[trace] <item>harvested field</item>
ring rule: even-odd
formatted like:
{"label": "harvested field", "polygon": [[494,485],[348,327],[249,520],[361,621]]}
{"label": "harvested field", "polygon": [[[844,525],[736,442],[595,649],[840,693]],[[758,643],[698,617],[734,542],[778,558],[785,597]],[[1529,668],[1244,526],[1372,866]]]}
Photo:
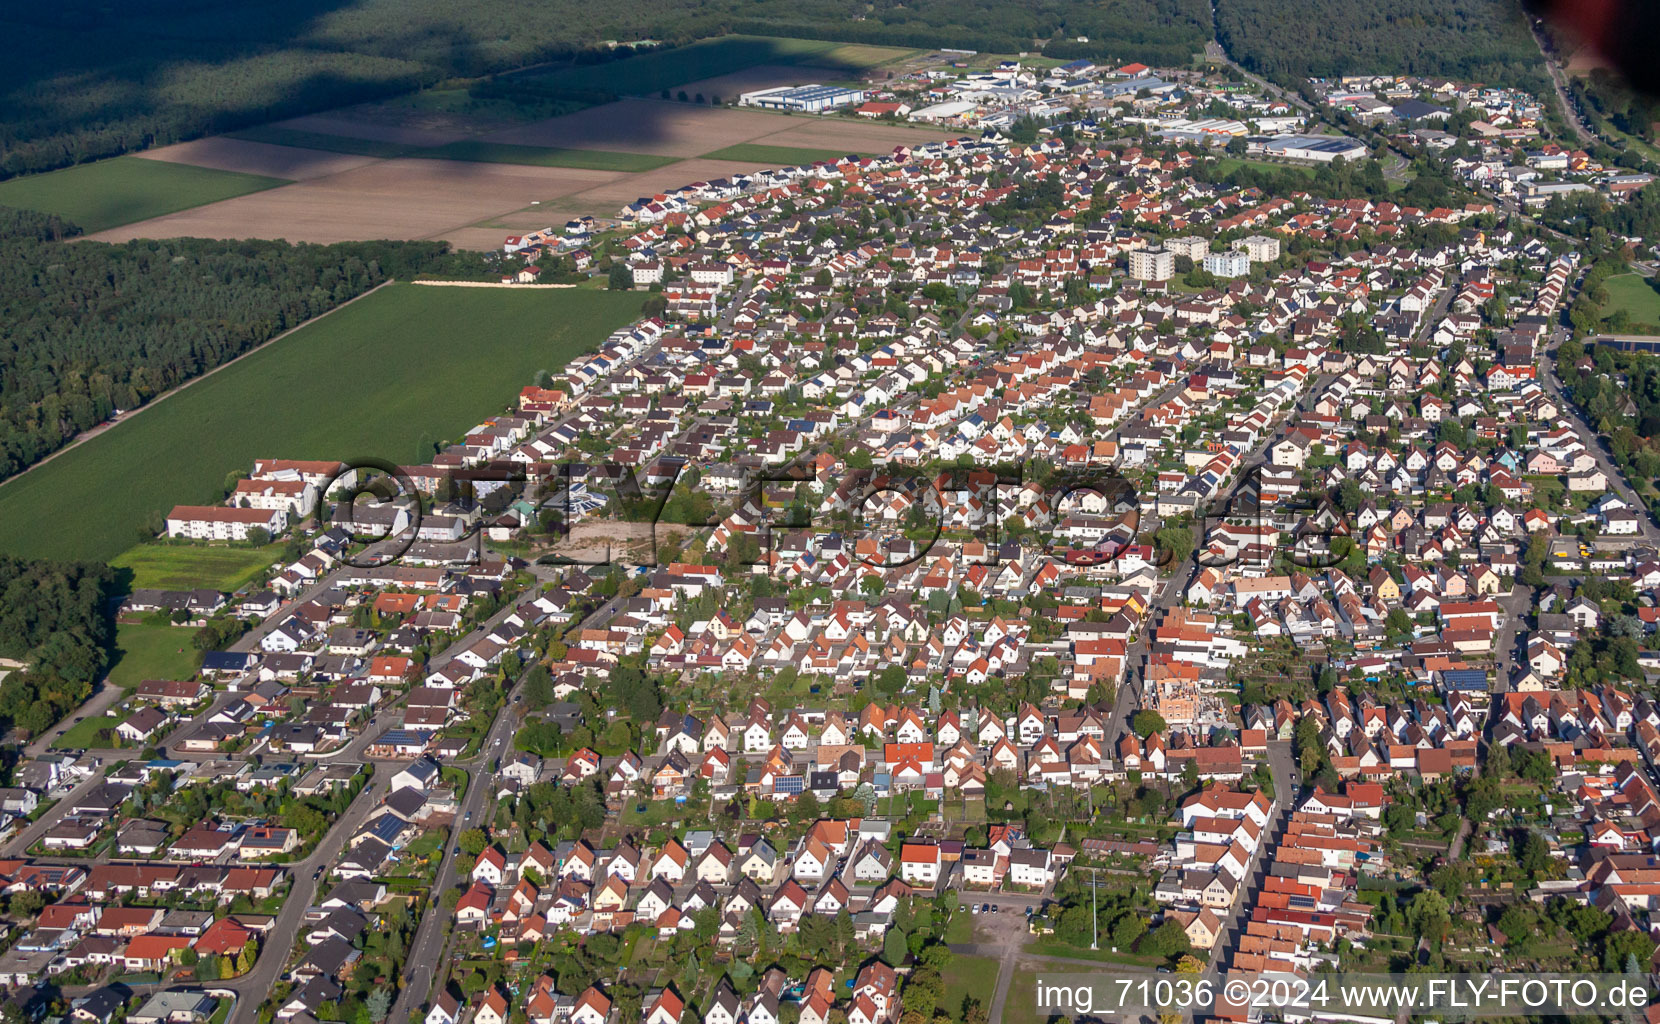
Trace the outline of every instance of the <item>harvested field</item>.
{"label": "harvested field", "polygon": [[129,225],[94,236],[111,242],[141,237],[256,237],[318,242],[388,238],[414,239],[444,236],[445,232],[528,207],[534,201],[546,201],[590,189],[623,177],[619,172],[440,160],[400,159],[374,163],[338,174]]}
{"label": "harvested field", "polygon": [[250,141],[221,136],[186,142],[136,154],[144,159],[299,181],[336,174],[373,162],[374,157],[330,152]]}
{"label": "harvested field", "polygon": [[568,115],[489,134],[483,140],[525,146],[563,147],[691,157],[746,143],[849,152],[889,152],[896,146],[958,137],[961,133],[922,126],[773,113],[747,108],[718,107],[649,99],[627,99]]}
{"label": "harvested field", "polygon": [[[147,163],[202,175],[248,170],[297,183],[184,211],[176,204],[94,221],[102,240],[117,241],[140,237],[278,237],[296,241],[441,238],[468,249],[495,249],[504,233],[548,226],[573,215],[612,217],[625,202],[700,180],[857,153],[885,154],[897,145],[954,137],[955,133],[927,127],[632,98],[505,128],[500,118],[472,117],[463,94],[439,90],[417,96],[293,119],[149,153]],[[782,45],[739,39],[719,47],[689,47],[705,72],[722,72],[734,82],[761,88],[770,81],[829,81],[877,61],[915,60],[915,50],[796,42]],[[775,56],[746,70],[739,56]],[[629,60],[602,66],[613,76]]]}
{"label": "harvested field", "polygon": [[485,135],[483,141],[529,146],[572,147],[689,157],[781,130],[788,118],[767,112],[638,98],[621,100],[575,113]]}
{"label": "harvested field", "polygon": [[706,96],[718,96],[730,102],[745,92],[777,87],[809,84],[854,83],[876,82],[893,71],[877,70],[908,65],[921,51],[898,47],[856,44],[841,44],[821,53],[805,55],[794,63],[762,64],[721,75],[698,79],[672,88],[677,93],[681,90],[694,95],[700,91]]}
{"label": "harvested field", "polygon": [[[502,244],[504,236],[513,232],[496,227],[468,226],[446,231],[440,236],[442,240],[450,242],[452,246],[459,250],[481,251],[498,249]],[[559,220],[568,219],[571,214],[567,211],[561,214]],[[539,222],[539,226],[544,227],[548,225]]]}

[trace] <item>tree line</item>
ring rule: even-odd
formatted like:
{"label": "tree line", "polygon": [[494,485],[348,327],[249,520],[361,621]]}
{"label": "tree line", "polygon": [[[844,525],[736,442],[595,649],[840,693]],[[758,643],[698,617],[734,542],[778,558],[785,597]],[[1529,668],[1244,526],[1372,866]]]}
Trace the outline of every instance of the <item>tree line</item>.
{"label": "tree line", "polygon": [[[1208,0],[1122,0],[1116,3],[1044,0],[1015,5],[989,0],[878,0],[728,0],[708,4],[658,0],[622,5],[587,5],[561,0],[527,6],[506,0],[482,0],[465,6],[432,0],[406,5],[310,0],[251,8],[221,0],[184,4],[143,0],[115,6],[72,0],[66,4],[0,13],[10,46],[0,70],[0,99],[8,115],[0,129],[0,177],[42,171],[463,79],[476,79],[532,64],[601,62],[630,52],[605,41],[649,37],[672,45],[730,32],[928,48],[953,47],[997,53],[1036,51],[1057,59],[1098,58],[1182,66],[1216,34],[1247,68],[1282,80],[1361,72],[1416,73],[1521,85],[1546,94],[1540,59],[1517,6],[1505,0],[1219,0],[1214,24]],[[599,96],[546,95],[519,81],[481,84],[477,98],[561,106],[600,101]]]}
{"label": "tree line", "polygon": [[1248,69],[1291,85],[1304,78],[1362,74],[1412,74],[1531,87],[1541,97],[1548,89],[1542,74],[1543,59],[1528,31],[1519,5],[1503,0],[1233,0],[1217,0],[1217,36],[1231,55]]}
{"label": "tree line", "polygon": [[[482,0],[464,5],[435,0],[400,5],[314,0],[251,6],[216,0],[180,4],[163,0],[138,0],[120,5],[71,0],[66,4],[0,12],[9,59],[0,65],[0,104],[8,113],[0,129],[0,178],[42,171],[433,86],[543,63],[603,61],[628,52],[605,41],[646,38],[677,44],[734,31],[919,47],[950,46],[992,52],[1042,51],[1053,58],[1109,57],[1182,65],[1212,36],[1208,0],[1124,0],[1111,4],[1050,0],[1014,5],[987,0],[857,3],[852,0],[726,0],[714,3],[662,0],[602,5],[553,0],[528,6],[508,0]],[[530,95],[522,81],[486,87],[480,97],[551,103],[592,101],[593,97]]]}
{"label": "tree line", "polygon": [[560,0],[528,5],[502,0],[462,4],[433,0],[397,5],[319,0],[253,5],[214,0],[181,4],[167,0],[138,0],[118,5],[71,0],[58,6],[10,7],[0,13],[7,60],[0,63],[0,105],[8,113],[0,127],[0,177],[31,173],[401,93],[457,78],[476,77],[537,63],[608,57],[605,39],[646,37],[683,41],[721,31],[722,12],[674,0],[653,0],[623,5],[596,5]]}
{"label": "tree line", "polygon": [[1012,5],[994,0],[924,0],[916,3],[882,2],[873,6],[831,0],[810,4],[771,0],[744,8],[750,15],[731,24],[734,31],[910,47],[953,47],[1001,54],[1040,50],[1045,56],[1063,59],[1106,57],[1185,66],[1211,37],[1211,17],[1206,0],[1142,0],[1113,4],[1078,3],[1073,0],[1048,0]]}
{"label": "tree line", "polygon": [[0,657],[28,663],[25,669],[9,672],[0,683],[0,729],[16,727],[38,735],[86,699],[107,666],[111,631],[107,607],[115,574],[106,566],[91,563],[34,561],[0,555]]}
{"label": "tree line", "polygon": [[188,239],[57,245],[48,240],[77,233],[61,218],[0,209],[0,479],[21,471],[118,411],[128,411],[391,278],[431,273],[475,277],[486,268],[478,258],[451,253],[443,242],[385,242],[291,245],[285,242]]}

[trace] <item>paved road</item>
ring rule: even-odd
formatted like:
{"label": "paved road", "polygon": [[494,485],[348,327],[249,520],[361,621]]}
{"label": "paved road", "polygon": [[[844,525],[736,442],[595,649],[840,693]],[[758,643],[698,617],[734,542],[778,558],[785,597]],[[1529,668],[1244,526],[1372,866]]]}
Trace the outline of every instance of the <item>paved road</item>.
{"label": "paved road", "polygon": [[388,788],[393,771],[383,765],[305,860],[286,866],[292,874],[291,886],[271,932],[266,936],[254,968],[241,978],[220,982],[219,986],[235,990],[240,997],[226,1024],[249,1024],[256,1019],[259,1006],[279,980],[291,954],[306,911],[315,903],[320,885],[316,869],[337,862],[347,841],[377,808]]}
{"label": "paved road", "polygon": [[1534,589],[1514,579],[1511,592],[1496,599],[1503,610],[1504,619],[1494,639],[1495,678],[1492,692],[1499,693],[1508,692],[1510,671],[1514,668],[1527,665],[1525,642],[1525,617],[1532,607]]}
{"label": "paved road", "polygon": [[[455,862],[457,846],[453,835],[446,847],[429,903],[417,928],[405,963],[404,984],[386,1020],[397,1024],[409,1020],[412,1012],[426,1004],[434,987],[447,974],[449,933],[445,928],[450,916],[438,897],[458,882]],[[509,742],[518,722],[515,699],[523,688],[523,673],[509,691],[506,702],[493,723],[478,753],[472,761],[458,766],[469,772],[470,780],[454,831],[483,826],[489,820],[488,811],[495,782],[488,768],[490,761],[509,750]],[[610,619],[621,600],[615,597],[583,618],[575,628],[584,628]]]}
{"label": "paved road", "polygon": [[991,1001],[987,1008],[989,1021],[1027,1018],[1032,1008],[1016,1007],[1011,1015],[1005,1013],[1014,972],[1021,967],[1038,967],[1049,965],[1071,968],[1073,973],[1089,972],[1095,974],[1153,974],[1155,969],[1149,967],[1029,952],[1024,948],[1030,939],[1024,911],[1027,906],[1041,907],[1046,901],[1046,897],[1004,893],[973,893],[964,891],[961,913],[968,912],[969,897],[974,896],[973,904],[988,903],[999,905],[998,914],[983,913],[975,917],[975,942],[950,945],[954,953],[992,958],[998,960],[998,977]]}
{"label": "paved road", "polygon": [[276,611],[257,626],[233,642],[227,649],[232,652],[245,653],[255,651],[260,641],[278,626],[285,622],[296,607],[322,594],[335,585],[336,580],[345,572],[347,568],[337,568],[299,591],[294,597],[280,605]]}
{"label": "paved road", "polygon": [[[1108,751],[1115,754],[1117,745],[1127,730],[1130,717],[1140,705],[1144,687],[1144,664],[1148,660],[1152,633],[1159,620],[1179,602],[1192,580],[1202,569],[1195,557],[1184,574],[1179,568],[1169,577],[1163,579],[1138,637],[1126,651],[1126,672],[1134,672],[1118,689],[1112,711],[1104,725]],[[1285,427],[1336,378],[1330,374],[1310,375],[1295,404],[1281,416],[1274,429],[1267,431],[1258,445],[1240,459],[1241,471],[1208,505],[1219,510],[1229,509],[1239,489],[1259,464],[1264,452],[1281,436]],[[1194,552],[1202,551],[1206,521],[1205,516],[1196,516],[1192,527],[1195,532]]]}
{"label": "paved road", "polygon": [[[1245,80],[1257,85],[1265,94],[1279,98],[1306,113],[1313,111],[1311,105],[1298,94],[1284,89],[1246,70],[1232,59],[1220,42],[1213,39],[1206,46],[1206,57],[1226,63]],[[1214,22],[1217,4],[1213,0],[1211,7]]]}
{"label": "paved road", "polygon": [[449,911],[443,906],[442,894],[457,884],[456,839],[460,831],[483,825],[488,794],[493,790],[493,779],[488,770],[489,759],[500,755],[512,733],[516,718],[512,712],[511,694],[508,703],[497,716],[478,754],[471,762],[459,765],[470,777],[453,833],[445,849],[429,901],[410,945],[404,968],[404,985],[387,1019],[393,1023],[408,1020],[412,1011],[426,1003],[435,979],[446,971]]}
{"label": "paved road", "polygon": [[71,715],[66,717],[37,738],[29,742],[24,750],[23,759],[31,759],[53,748],[59,737],[85,718],[101,716],[113,705],[125,696],[126,691],[119,687],[112,685],[106,677],[91,696]]}
{"label": "paved road", "polygon": [[28,849],[65,816],[69,807],[104,779],[104,774],[101,768],[92,772],[90,776],[78,784],[63,798],[56,802],[48,812],[27,826],[5,845],[4,852],[7,857],[22,857]]}
{"label": "paved road", "polygon": [[1585,418],[1581,410],[1563,388],[1555,370],[1554,356],[1557,345],[1552,345],[1547,349],[1543,360],[1546,364],[1541,374],[1546,388],[1561,408],[1564,416],[1570,418],[1577,433],[1586,443],[1598,466],[1610,482],[1611,489],[1637,512],[1641,540],[1652,545],[1660,545],[1660,527],[1646,505],[1639,499],[1620,468],[1614,463],[1606,440]]}
{"label": "paved road", "polygon": [[1213,949],[1204,976],[1213,979],[1218,975],[1224,961],[1229,961],[1236,950],[1246,922],[1266,877],[1270,856],[1282,837],[1291,812],[1298,800],[1298,789],[1293,783],[1293,753],[1289,742],[1271,741],[1268,745],[1268,758],[1275,791],[1275,797],[1268,824],[1253,855],[1243,884],[1232,907],[1222,918],[1222,933]]}
{"label": "paved road", "polygon": [[1541,32],[1541,21],[1528,14],[1527,19],[1535,42],[1544,58],[1553,88],[1562,107],[1564,116],[1581,144],[1589,145],[1600,141],[1584,118],[1568,90],[1564,71],[1552,55],[1549,47]]}

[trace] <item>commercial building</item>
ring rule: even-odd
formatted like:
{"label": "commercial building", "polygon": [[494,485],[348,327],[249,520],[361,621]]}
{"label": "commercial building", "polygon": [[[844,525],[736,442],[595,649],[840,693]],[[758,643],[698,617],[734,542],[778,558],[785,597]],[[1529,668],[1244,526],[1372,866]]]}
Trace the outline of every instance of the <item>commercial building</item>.
{"label": "commercial building", "polygon": [[1267,138],[1261,142],[1261,150],[1270,155],[1321,162],[1329,162],[1340,157],[1352,160],[1364,157],[1367,152],[1366,146],[1356,140],[1342,136],[1314,135],[1287,135]]}
{"label": "commercial building", "polygon": [[862,104],[868,98],[865,90],[812,84],[795,87],[781,87],[740,94],[739,104],[781,111],[814,113],[852,104]]}

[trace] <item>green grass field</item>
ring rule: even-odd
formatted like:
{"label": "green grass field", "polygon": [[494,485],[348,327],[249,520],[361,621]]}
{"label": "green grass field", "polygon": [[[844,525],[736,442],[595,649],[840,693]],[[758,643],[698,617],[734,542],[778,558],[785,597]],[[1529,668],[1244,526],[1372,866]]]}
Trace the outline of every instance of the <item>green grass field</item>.
{"label": "green grass field", "polygon": [[1311,166],[1231,157],[1225,157],[1217,160],[1216,165],[1217,173],[1225,175],[1241,165],[1274,172],[1293,171],[1309,178],[1313,178],[1317,170]]}
{"label": "green grass field", "polygon": [[[1062,1014],[1037,1011],[1036,1002],[1038,969],[1026,966],[1016,967],[1012,975],[1004,1007],[1003,1024],[1043,1024]],[[1070,966],[1064,969],[1069,971],[1082,969]]]}
{"label": "green grass field", "polygon": [[679,158],[671,156],[568,148],[527,146],[469,140],[462,140],[422,152],[419,156],[469,162],[483,162],[630,172],[648,171],[677,162]]}
{"label": "green grass field", "polygon": [[391,158],[421,152],[421,147],[398,143],[349,137],[282,127],[275,125],[264,125],[229,133],[227,137],[249,141],[329,152],[384,158]]}
{"label": "green grass field", "polygon": [[210,589],[232,592],[251,582],[282,553],[282,545],[274,544],[259,548],[210,547],[205,545],[147,543],[137,545],[112,559],[109,563],[122,575],[131,574],[131,579],[126,581],[131,588],[149,588],[169,590]]}
{"label": "green grass field", "polygon": [[822,161],[833,161],[849,155],[849,151],[801,147],[795,147],[746,143],[739,143],[702,155],[704,159],[724,160],[771,164],[776,167],[810,164]]}
{"label": "green grass field", "polygon": [[944,941],[953,944],[973,943],[974,939],[976,917],[966,903],[954,911],[944,934]]}
{"label": "green grass field", "polygon": [[124,156],[37,175],[31,175],[0,182],[0,204],[60,215],[90,233],[287,184],[287,180],[129,156]]}
{"label": "green grass field", "polygon": [[944,993],[940,1006],[955,1019],[962,1020],[961,1012],[966,998],[972,998],[978,1001],[983,1009],[989,1010],[995,990],[1000,968],[998,960],[992,957],[955,955],[943,971]]}
{"label": "green grass field", "polygon": [[418,446],[448,439],[513,403],[517,391],[544,370],[555,370],[637,316],[643,299],[639,294],[582,289],[521,291],[398,284],[383,288],[153,405],[87,442],[0,486],[0,550],[36,557],[110,559],[131,548],[150,513],[218,498],[228,472],[248,468],[258,456],[303,459],[378,457],[404,464],[419,457]]}
{"label": "green grass field", "polygon": [[1160,956],[1127,952],[1113,953],[1109,947],[1091,951],[1087,946],[1073,946],[1051,935],[1036,938],[1024,947],[1026,952],[1037,954],[1075,959],[1096,960],[1104,963],[1123,964],[1151,968],[1166,964],[1166,958]]}
{"label": "green grass field", "polygon": [[108,745],[107,742],[101,742],[98,734],[105,730],[112,730],[125,719],[105,715],[87,718],[69,728],[56,740],[54,745],[65,748],[77,749],[94,748]]}
{"label": "green grass field", "polygon": [[1633,324],[1660,325],[1660,292],[1653,287],[1649,279],[1635,273],[1610,276],[1604,284],[1610,299],[1600,310],[1604,318],[1619,310],[1624,310]]}
{"label": "green grass field", "polygon": [[194,675],[198,664],[193,642],[197,629],[163,624],[135,623],[118,623],[112,663],[108,675],[113,684],[125,689],[135,688],[146,680],[188,679]]}

